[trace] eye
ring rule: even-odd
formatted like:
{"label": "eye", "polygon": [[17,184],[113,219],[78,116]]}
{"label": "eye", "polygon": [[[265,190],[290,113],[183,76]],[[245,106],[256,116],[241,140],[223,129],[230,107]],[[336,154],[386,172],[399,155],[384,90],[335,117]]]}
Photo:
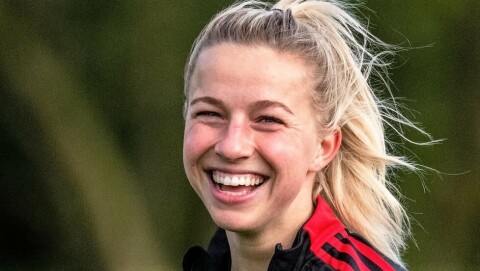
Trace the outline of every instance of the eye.
{"label": "eye", "polygon": [[200,117],[205,118],[210,118],[217,117],[221,118],[222,117],[220,113],[213,111],[201,111],[194,113],[194,117],[196,118]]}
{"label": "eye", "polygon": [[269,116],[262,116],[257,120],[261,123],[266,123],[279,124],[283,124],[285,123],[281,120],[275,117]]}

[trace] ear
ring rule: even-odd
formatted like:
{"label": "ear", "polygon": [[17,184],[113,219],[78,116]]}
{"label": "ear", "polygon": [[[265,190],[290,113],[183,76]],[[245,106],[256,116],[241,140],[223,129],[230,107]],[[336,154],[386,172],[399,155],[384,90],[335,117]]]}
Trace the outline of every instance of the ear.
{"label": "ear", "polygon": [[333,159],[337,153],[341,145],[342,137],[341,129],[337,128],[333,132],[328,134],[324,137],[320,139],[321,141],[317,150],[314,161],[312,164],[311,170],[317,172],[319,171],[329,164]]}

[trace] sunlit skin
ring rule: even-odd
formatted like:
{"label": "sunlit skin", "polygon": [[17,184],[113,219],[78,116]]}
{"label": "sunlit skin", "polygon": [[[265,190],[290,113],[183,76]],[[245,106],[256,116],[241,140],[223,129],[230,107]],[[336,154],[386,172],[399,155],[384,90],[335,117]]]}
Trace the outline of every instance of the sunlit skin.
{"label": "sunlit skin", "polygon": [[[276,244],[281,242],[284,248],[290,247],[298,230],[311,215],[314,209],[313,191],[315,174],[329,163],[337,151],[340,144],[341,132],[318,136],[317,129],[309,97],[312,86],[309,67],[296,55],[279,52],[263,46],[246,46],[223,43],[207,49],[201,53],[191,80],[184,136],[184,165],[188,180],[203,202],[215,223],[220,227],[226,229],[232,256],[232,270],[266,270]],[[212,175],[223,177],[227,176],[264,181],[259,185],[233,187],[215,184]]]}

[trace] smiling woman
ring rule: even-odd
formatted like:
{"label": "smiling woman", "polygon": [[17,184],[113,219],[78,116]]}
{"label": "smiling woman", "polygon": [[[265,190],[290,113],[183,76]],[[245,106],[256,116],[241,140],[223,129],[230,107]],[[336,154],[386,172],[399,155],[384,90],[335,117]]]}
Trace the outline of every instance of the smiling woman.
{"label": "smiling woman", "polygon": [[[267,47],[249,47],[227,43],[205,50],[201,55],[196,70],[192,77],[190,94],[191,101],[187,109],[184,150],[185,166],[190,182],[202,199],[217,225],[238,234],[264,232],[271,236],[263,234],[262,239],[287,244],[292,243],[296,230],[311,216],[313,209],[312,192],[316,172],[325,166],[333,157],[340,144],[340,132],[320,138],[317,134],[314,115],[309,99],[309,89],[306,85],[311,79],[307,76],[308,68],[302,61],[289,54],[280,54]],[[273,237],[294,229],[291,235],[286,235],[275,241]],[[257,183],[252,186],[245,184],[246,180]]]}
{"label": "smiling woman", "polygon": [[414,168],[412,164],[387,152],[384,125],[404,124],[422,132],[392,106],[376,96],[368,82],[389,82],[382,70],[389,65],[383,59],[390,51],[372,52],[372,48],[389,48],[368,32],[346,9],[340,2],[283,0],[273,5],[253,1],[237,3],[218,14],[204,29],[194,45],[185,73],[185,106],[184,165],[187,177],[219,228],[206,252],[200,247],[191,248],[184,257],[184,270],[404,270],[404,265],[399,256],[408,232],[408,219],[402,206],[394,195],[395,190],[386,177],[388,168],[399,166]]}

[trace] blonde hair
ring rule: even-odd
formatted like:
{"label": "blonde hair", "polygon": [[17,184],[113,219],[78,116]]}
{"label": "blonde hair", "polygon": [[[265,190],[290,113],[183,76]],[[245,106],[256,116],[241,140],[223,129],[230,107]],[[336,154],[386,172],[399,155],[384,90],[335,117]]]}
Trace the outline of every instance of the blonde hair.
{"label": "blonde hair", "polygon": [[[398,124],[410,127],[424,134],[424,132],[400,113],[390,93],[387,69],[390,65],[386,58],[392,55],[394,47],[387,45],[371,34],[349,11],[352,7],[338,1],[316,1],[282,0],[274,5],[257,1],[239,2],[216,15],[202,31],[194,44],[185,72],[185,110],[188,105],[188,96],[190,80],[196,65],[199,54],[208,47],[225,42],[254,46],[266,46],[281,52],[289,52],[300,56],[305,62],[314,67],[314,78],[316,86],[312,93],[312,104],[315,110],[320,134],[332,132],[336,129],[341,129],[343,137],[339,152],[328,167],[317,174],[315,194],[320,194],[326,199],[349,230],[363,236],[381,252],[396,262],[401,264],[400,253],[405,245],[405,237],[409,235],[409,220],[405,210],[397,198],[399,193],[388,177],[390,169],[398,166],[415,169],[415,165],[402,157],[391,154],[387,146],[390,142],[385,139],[385,127],[389,127],[403,136]],[[382,100],[375,94],[381,90],[386,91],[391,99]]]}

